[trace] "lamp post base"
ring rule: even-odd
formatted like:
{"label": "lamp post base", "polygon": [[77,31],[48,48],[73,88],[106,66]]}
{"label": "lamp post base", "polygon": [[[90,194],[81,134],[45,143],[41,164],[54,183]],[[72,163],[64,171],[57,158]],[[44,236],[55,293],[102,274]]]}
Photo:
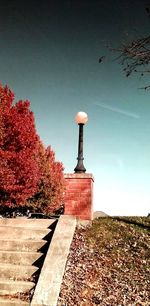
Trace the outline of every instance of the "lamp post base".
{"label": "lamp post base", "polygon": [[74,172],[77,173],[85,173],[86,171],[86,170],[83,164],[83,159],[79,159],[81,160],[78,160],[77,166],[75,167]]}

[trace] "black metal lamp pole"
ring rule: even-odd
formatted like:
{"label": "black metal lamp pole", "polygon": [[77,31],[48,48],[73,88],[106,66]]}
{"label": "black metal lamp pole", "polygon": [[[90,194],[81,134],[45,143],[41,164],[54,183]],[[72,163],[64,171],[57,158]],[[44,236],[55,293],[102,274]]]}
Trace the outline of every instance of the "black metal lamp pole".
{"label": "black metal lamp pole", "polygon": [[83,128],[84,124],[82,123],[77,124],[79,125],[79,135],[78,150],[78,154],[77,161],[78,159],[77,165],[74,170],[76,174],[77,173],[84,173],[86,170],[83,164],[83,159],[84,161],[83,154]]}
{"label": "black metal lamp pole", "polygon": [[88,115],[84,112],[78,112],[75,117],[75,121],[79,126],[79,133],[78,150],[78,155],[77,159],[78,161],[76,166],[74,170],[76,174],[77,173],[84,173],[86,170],[83,164],[83,159],[84,161],[83,154],[83,127],[86,122],[87,124],[88,119]]}

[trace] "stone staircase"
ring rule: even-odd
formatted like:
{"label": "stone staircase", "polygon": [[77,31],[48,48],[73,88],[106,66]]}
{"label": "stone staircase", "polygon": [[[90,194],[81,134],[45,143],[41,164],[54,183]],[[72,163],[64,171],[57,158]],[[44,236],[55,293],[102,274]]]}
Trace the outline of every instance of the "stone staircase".
{"label": "stone staircase", "polygon": [[34,290],[48,247],[50,241],[53,234],[53,230],[57,222],[56,219],[29,219],[21,217],[19,218],[12,218],[0,219],[0,306],[29,306],[30,304],[29,299],[24,297],[30,297],[30,296]]}

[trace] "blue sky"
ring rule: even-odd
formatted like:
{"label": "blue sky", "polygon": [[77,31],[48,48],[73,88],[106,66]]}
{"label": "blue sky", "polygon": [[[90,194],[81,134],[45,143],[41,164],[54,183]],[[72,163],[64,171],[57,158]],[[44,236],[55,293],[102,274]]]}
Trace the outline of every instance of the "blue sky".
{"label": "blue sky", "polygon": [[[84,130],[84,163],[88,173],[92,173],[95,179],[94,188],[94,210],[101,210],[111,215],[148,215],[150,208],[150,135],[150,93],[138,88],[149,84],[148,77],[141,78],[133,76],[125,78],[119,64],[115,59],[116,54],[110,51],[106,46],[117,47],[122,43],[149,33],[150,20],[145,13],[145,1],[121,1],[117,0],[103,1],[42,1],[27,1],[22,3],[16,0],[12,1],[1,1],[0,8],[0,81],[3,85],[7,84],[16,93],[16,99],[27,99],[31,101],[31,108],[34,112],[38,134],[46,145],[50,144],[56,153],[56,158],[64,163],[65,171],[71,173],[76,165],[78,134],[78,128],[74,121],[74,117],[78,111],[84,111],[88,113],[89,121]],[[101,64],[98,63],[99,56],[107,56]]]}

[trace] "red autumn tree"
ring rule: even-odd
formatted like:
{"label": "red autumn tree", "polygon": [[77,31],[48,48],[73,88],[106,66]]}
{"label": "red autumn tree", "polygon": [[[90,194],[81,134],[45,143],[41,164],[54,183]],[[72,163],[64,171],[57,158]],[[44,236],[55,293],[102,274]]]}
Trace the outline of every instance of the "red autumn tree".
{"label": "red autumn tree", "polygon": [[27,199],[35,193],[37,189],[37,184],[39,180],[40,175],[37,157],[38,148],[38,144],[39,140],[36,132],[33,113],[29,109],[30,105],[29,101],[20,101],[13,105],[14,95],[8,87],[4,87],[0,85],[0,208],[3,206],[7,206],[12,208],[25,205]]}
{"label": "red autumn tree", "polygon": [[43,145],[40,141],[39,144],[39,150],[38,155],[39,163],[39,167],[41,175],[38,185],[37,193],[28,201],[28,205],[32,207],[32,210],[45,213],[48,214],[52,213],[58,209],[60,208],[60,207],[63,203],[63,195],[65,183],[63,172],[63,167],[62,163],[55,161],[55,154],[51,148],[50,145],[46,150]]}

